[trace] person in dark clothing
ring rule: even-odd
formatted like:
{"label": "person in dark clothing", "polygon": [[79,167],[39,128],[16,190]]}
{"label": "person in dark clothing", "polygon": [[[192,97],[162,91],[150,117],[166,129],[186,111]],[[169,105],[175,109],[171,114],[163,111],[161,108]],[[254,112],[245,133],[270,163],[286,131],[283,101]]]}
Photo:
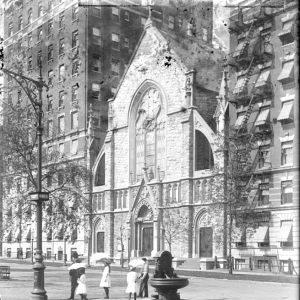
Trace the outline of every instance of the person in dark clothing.
{"label": "person in dark clothing", "polygon": [[[71,295],[69,299],[74,299],[74,297],[75,291],[78,285],[78,281],[77,283],[79,276],[78,278],[78,273],[76,269],[72,269],[74,270],[70,270],[69,272],[71,284]],[[75,251],[72,255],[72,259],[73,263],[80,263],[80,260],[78,260],[78,253],[76,252]]]}
{"label": "person in dark clothing", "polygon": [[139,293],[139,297],[143,297],[143,293],[144,295],[144,297],[148,297],[148,290],[149,268],[146,257],[141,259],[146,263],[144,263],[141,276],[140,275],[141,280]]}

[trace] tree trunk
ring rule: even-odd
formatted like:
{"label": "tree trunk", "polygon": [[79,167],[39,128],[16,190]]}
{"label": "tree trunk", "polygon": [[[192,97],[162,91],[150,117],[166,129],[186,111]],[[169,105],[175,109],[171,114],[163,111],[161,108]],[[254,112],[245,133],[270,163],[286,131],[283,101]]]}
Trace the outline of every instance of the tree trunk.
{"label": "tree trunk", "polygon": [[[233,220],[231,214],[231,210],[230,212],[230,216],[229,233],[229,274],[231,275],[233,274],[232,257],[232,224]],[[231,205],[230,206],[231,208]]]}

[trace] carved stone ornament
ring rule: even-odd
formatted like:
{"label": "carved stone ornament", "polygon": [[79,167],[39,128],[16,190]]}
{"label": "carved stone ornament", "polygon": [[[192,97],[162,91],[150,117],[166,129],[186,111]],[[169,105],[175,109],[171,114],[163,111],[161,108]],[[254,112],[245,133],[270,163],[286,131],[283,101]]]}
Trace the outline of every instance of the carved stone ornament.
{"label": "carved stone ornament", "polygon": [[[135,217],[136,221],[146,221],[153,220],[153,216],[154,216],[153,210],[150,204],[145,200],[141,200],[138,204],[135,210]],[[140,209],[144,206],[146,206],[148,209],[148,213],[146,217],[139,218],[138,216],[140,211]]]}
{"label": "carved stone ornament", "polygon": [[104,231],[104,227],[103,220],[100,220],[97,225],[96,229],[96,233],[98,231]]}
{"label": "carved stone ornament", "polygon": [[186,80],[186,91],[187,93],[191,93],[192,91],[193,79],[192,75],[187,75]]}

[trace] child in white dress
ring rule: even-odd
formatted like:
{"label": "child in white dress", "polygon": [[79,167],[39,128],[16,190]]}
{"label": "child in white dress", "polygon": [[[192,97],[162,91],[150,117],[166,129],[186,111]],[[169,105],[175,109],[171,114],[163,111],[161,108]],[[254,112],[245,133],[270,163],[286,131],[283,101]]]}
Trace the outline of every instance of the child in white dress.
{"label": "child in white dress", "polygon": [[131,295],[133,294],[134,298],[134,300],[136,300],[137,293],[138,287],[137,282],[138,278],[138,274],[135,267],[129,266],[130,270],[128,274],[127,275],[127,281],[128,287],[127,285],[126,293],[129,293],[129,300],[131,299]]}
{"label": "child in white dress", "polygon": [[85,297],[87,297],[86,277],[85,272],[85,268],[79,268],[78,271],[78,281],[77,279],[78,284],[77,288],[76,293],[77,294],[81,296],[81,300],[89,300]]}

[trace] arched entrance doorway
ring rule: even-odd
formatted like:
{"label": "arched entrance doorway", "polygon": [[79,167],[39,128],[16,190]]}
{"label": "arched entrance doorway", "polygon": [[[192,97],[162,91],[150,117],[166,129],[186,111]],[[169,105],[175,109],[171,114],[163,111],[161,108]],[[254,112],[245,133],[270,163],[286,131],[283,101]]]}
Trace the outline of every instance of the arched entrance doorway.
{"label": "arched entrance doorway", "polygon": [[135,230],[136,234],[135,247],[138,251],[139,256],[151,256],[151,253],[153,249],[153,212],[151,206],[147,203],[148,204],[143,203],[140,208],[137,212],[137,216],[135,220]]}
{"label": "arched entrance doorway", "polygon": [[94,238],[95,243],[94,244],[94,252],[97,253],[101,252],[105,252],[104,245],[105,241],[104,228],[104,222],[101,217],[101,219],[99,219],[95,225]]}

